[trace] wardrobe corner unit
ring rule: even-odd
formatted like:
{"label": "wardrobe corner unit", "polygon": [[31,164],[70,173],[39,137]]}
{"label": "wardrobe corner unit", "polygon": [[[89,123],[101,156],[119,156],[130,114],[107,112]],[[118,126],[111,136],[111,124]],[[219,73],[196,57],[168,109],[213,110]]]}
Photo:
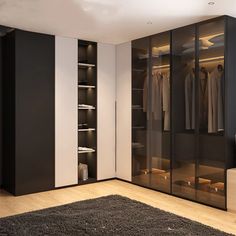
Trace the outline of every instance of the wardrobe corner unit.
{"label": "wardrobe corner unit", "polygon": [[[131,143],[130,150],[132,150],[132,167],[128,173],[132,173],[132,182],[136,184],[223,209],[227,209],[226,198],[226,170],[235,166],[235,151],[236,115],[235,103],[236,99],[236,68],[235,64],[236,58],[236,19],[228,16],[223,16],[172,30],[132,41],[132,76],[124,83],[130,84],[131,102],[130,106],[131,118],[131,126],[126,128],[126,130],[132,129]],[[117,77],[117,100],[122,100],[122,85],[119,89],[119,77]],[[117,123],[122,122],[123,113],[118,108]],[[119,125],[118,127],[118,139],[119,137]]]}
{"label": "wardrobe corner unit", "polygon": [[127,42],[116,46],[116,177],[123,180],[130,181],[132,180],[131,171],[132,166],[131,149],[131,126],[132,120],[130,106],[131,108],[131,69],[132,71],[131,57],[132,53],[131,49],[131,42]]}
{"label": "wardrobe corner unit", "polygon": [[71,185],[92,183],[101,180],[115,177],[115,47],[111,45],[82,40],[60,37],[56,37],[56,130],[56,153],[55,157],[56,163],[55,167],[56,177],[56,187],[61,187]]}
{"label": "wardrobe corner unit", "polygon": [[54,104],[55,100],[54,93],[55,44],[54,36],[17,30],[8,31],[2,39],[3,47],[3,144],[3,187],[12,194],[19,195],[35,192],[49,190],[54,188],[55,175],[54,166],[55,162],[54,157],[55,134],[54,119],[55,119]]}

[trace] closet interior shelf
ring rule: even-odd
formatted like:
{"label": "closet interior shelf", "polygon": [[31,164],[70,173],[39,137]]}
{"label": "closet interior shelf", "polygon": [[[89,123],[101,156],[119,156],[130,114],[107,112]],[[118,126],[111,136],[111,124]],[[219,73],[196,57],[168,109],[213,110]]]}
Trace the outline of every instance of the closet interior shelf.
{"label": "closet interior shelf", "polygon": [[96,108],[93,106],[89,105],[79,104],[78,107],[79,110],[93,110]]}
{"label": "closet interior shelf", "polygon": [[87,89],[92,88],[97,88],[95,86],[91,85],[78,85],[79,88],[85,88],[83,89],[89,88]]}
{"label": "closet interior shelf", "polygon": [[94,131],[95,131],[95,128],[83,128],[85,129],[81,128],[83,129],[78,129],[79,132]]}
{"label": "closet interior shelf", "polygon": [[199,61],[200,63],[207,62],[215,61],[224,60],[224,56],[217,56],[219,57],[215,57],[200,59]]}
{"label": "closet interior shelf", "polygon": [[79,155],[80,154],[87,153],[91,153],[95,152],[95,149],[91,148],[83,147],[79,147],[78,150]]}
{"label": "closet interior shelf", "polygon": [[95,64],[85,63],[78,63],[79,67],[84,68],[95,67]]}

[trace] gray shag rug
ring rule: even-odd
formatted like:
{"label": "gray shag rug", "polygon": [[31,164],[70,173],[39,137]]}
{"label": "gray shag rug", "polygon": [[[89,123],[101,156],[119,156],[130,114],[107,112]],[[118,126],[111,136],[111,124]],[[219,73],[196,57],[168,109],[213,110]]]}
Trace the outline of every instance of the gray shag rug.
{"label": "gray shag rug", "polygon": [[57,236],[68,235],[110,235],[108,236],[117,235],[151,235],[177,235],[181,236],[190,235],[195,236],[199,235],[204,236],[210,235],[211,236],[230,235],[202,224],[190,220],[161,210],[130,199],[117,195],[109,195],[111,196],[77,202],[65,205],[8,217],[0,219],[0,236],[12,235],[23,236],[53,235]]}

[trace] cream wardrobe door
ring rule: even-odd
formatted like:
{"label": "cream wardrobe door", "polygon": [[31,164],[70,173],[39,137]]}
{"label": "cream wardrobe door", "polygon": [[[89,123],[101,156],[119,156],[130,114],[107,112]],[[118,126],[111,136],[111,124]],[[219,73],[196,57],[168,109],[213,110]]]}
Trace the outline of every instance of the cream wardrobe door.
{"label": "cream wardrobe door", "polygon": [[131,162],[132,164],[131,155],[131,42],[123,43],[124,44],[117,45],[116,50],[116,88],[117,114],[116,118],[117,122],[116,125],[117,133],[116,148],[117,152],[116,159],[116,174],[117,178],[123,179],[131,182]]}
{"label": "cream wardrobe door", "polygon": [[77,125],[78,120],[77,117],[77,95],[78,91],[77,78],[78,43],[77,39],[61,37],[56,36],[55,39],[55,187],[60,187],[70,185],[77,184],[78,180],[77,147],[77,134],[78,130]]}
{"label": "cream wardrobe door", "polygon": [[115,64],[115,46],[108,44],[98,43],[97,47],[98,51],[97,64],[98,71],[97,72],[97,103],[98,101],[97,121],[97,179],[100,180],[107,179],[115,177],[115,84],[116,75]]}

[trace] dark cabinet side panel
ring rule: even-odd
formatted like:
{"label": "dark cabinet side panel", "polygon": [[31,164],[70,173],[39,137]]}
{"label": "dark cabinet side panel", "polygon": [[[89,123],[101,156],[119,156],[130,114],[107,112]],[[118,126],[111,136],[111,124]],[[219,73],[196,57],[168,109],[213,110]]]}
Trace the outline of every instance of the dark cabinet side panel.
{"label": "dark cabinet side panel", "polygon": [[2,41],[3,71],[3,98],[3,143],[3,187],[8,191],[15,194],[15,76],[15,62],[14,57],[15,53],[14,32],[11,32],[3,37]]}
{"label": "dark cabinet side panel", "polygon": [[16,195],[54,189],[54,180],[55,176],[54,172],[54,161],[55,125],[54,112],[55,104],[54,99],[55,71],[55,40],[54,36],[16,30],[15,34],[16,44],[16,111],[16,170]]}

